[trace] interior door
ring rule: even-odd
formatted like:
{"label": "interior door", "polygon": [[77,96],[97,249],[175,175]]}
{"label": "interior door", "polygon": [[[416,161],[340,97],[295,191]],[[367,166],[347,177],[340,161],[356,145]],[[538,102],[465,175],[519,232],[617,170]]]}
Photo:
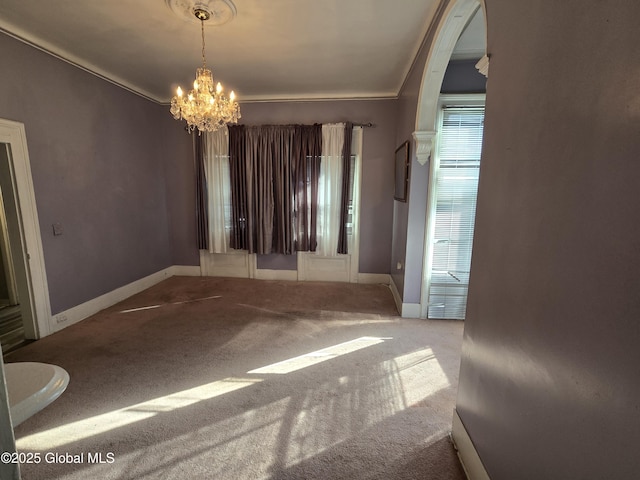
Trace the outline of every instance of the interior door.
{"label": "interior door", "polygon": [[18,299],[15,275],[11,253],[11,248],[9,240],[9,235],[4,205],[2,189],[0,187],[0,307],[5,306],[18,305]]}

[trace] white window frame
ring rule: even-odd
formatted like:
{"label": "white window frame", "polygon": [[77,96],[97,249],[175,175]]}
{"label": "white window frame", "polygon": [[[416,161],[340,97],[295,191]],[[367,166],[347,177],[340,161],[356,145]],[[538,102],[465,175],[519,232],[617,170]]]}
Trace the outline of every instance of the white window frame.
{"label": "white window frame", "polygon": [[[439,161],[438,155],[440,139],[439,132],[436,132],[434,140],[431,159],[429,163],[429,179],[426,215],[425,244],[423,262],[423,274],[421,294],[421,307],[420,318],[428,319],[429,293],[431,286],[431,275],[433,256],[433,249],[435,233],[435,215],[437,203],[437,191],[436,184]],[[442,122],[443,110],[444,106],[464,107],[485,106],[486,94],[442,94],[438,100],[438,113],[436,126],[437,125],[439,129]]]}
{"label": "white window frame", "polygon": [[352,155],[355,157],[351,211],[351,222],[347,225],[348,231],[348,254],[339,254],[331,256],[324,256],[318,255],[314,252],[297,252],[297,281],[331,281],[357,283],[359,276],[359,255],[361,188],[362,164],[363,127],[357,126],[353,128],[351,149]]}

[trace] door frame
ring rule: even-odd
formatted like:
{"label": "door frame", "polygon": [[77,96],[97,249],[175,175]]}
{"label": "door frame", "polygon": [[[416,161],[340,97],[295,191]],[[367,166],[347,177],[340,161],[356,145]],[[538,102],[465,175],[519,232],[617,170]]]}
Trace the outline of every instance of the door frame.
{"label": "door frame", "polygon": [[49,335],[52,331],[50,324],[51,318],[51,309],[42,242],[37,210],[24,124],[0,118],[0,144],[8,144],[8,163],[12,192],[3,191],[6,206],[9,202],[6,198],[11,195],[17,214],[19,249],[12,245],[13,262],[17,280],[26,339],[36,339]]}

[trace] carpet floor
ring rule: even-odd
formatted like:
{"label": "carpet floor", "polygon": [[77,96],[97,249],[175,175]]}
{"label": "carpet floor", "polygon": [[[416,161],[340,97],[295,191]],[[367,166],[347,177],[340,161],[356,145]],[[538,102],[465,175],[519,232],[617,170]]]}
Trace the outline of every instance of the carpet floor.
{"label": "carpet floor", "polygon": [[58,400],[14,429],[18,451],[39,454],[40,462],[21,464],[23,480],[152,479],[423,479],[463,480],[465,476],[449,438],[457,386],[463,322],[402,319],[398,317],[389,287],[380,285],[290,282],[201,277],[173,277],[79,323],[9,354],[4,362],[33,361],[60,365],[70,373],[69,387]]}

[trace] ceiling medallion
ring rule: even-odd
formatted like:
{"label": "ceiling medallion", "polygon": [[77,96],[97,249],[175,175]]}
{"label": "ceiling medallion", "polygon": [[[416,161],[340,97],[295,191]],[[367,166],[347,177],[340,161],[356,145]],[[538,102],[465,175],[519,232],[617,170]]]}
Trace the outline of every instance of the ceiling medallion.
{"label": "ceiling medallion", "polygon": [[195,10],[201,10],[209,13],[210,17],[207,21],[207,26],[217,26],[225,24],[229,22],[235,18],[237,12],[235,6],[231,0],[165,0],[167,5],[179,18],[190,23],[199,23],[200,19],[195,16]]}

